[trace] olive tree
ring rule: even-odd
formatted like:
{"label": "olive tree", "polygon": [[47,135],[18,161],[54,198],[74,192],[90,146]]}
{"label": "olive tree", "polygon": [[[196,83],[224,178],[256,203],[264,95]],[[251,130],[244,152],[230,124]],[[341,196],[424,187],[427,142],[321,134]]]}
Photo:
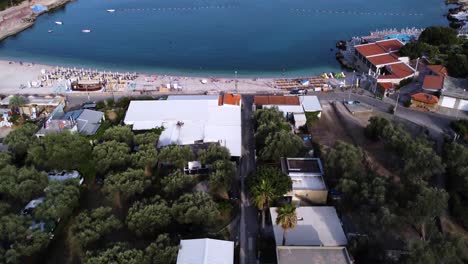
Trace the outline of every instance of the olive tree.
{"label": "olive tree", "polygon": [[131,230],[140,236],[147,234],[152,234],[156,231],[164,228],[170,224],[171,220],[171,211],[166,202],[159,197],[155,196],[153,198],[135,202],[129,209],[126,221],[129,228]]}
{"label": "olive tree", "polygon": [[220,215],[216,204],[208,194],[203,192],[196,192],[182,195],[172,206],[172,213],[175,220],[182,224],[195,224],[200,225],[205,224],[209,224]]}
{"label": "olive tree", "polygon": [[120,173],[114,173],[109,175],[105,178],[103,190],[106,193],[115,197],[117,202],[120,207],[122,200],[126,200],[132,196],[143,193],[146,188],[152,183],[148,178],[144,176],[144,171],[142,170],[128,169],[127,171]]}
{"label": "olive tree", "polygon": [[109,141],[98,145],[94,148],[93,153],[93,157],[97,165],[97,171],[103,174],[111,170],[116,170],[124,168],[128,164],[130,160],[130,148],[125,143],[121,143],[116,141]]}
{"label": "olive tree", "polygon": [[71,225],[70,230],[72,241],[76,244],[82,249],[86,247],[90,244],[98,240],[104,236],[118,229],[122,226],[121,222],[112,214],[112,208],[108,207],[100,207],[90,211],[86,211],[79,214],[75,219],[74,223]]}

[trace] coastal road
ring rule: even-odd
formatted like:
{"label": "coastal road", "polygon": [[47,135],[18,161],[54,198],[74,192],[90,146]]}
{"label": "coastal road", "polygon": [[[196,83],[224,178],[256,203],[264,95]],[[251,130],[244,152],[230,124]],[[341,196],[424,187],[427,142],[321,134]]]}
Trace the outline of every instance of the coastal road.
{"label": "coastal road", "polygon": [[258,231],[257,210],[253,204],[251,203],[250,196],[245,185],[245,181],[248,176],[255,168],[255,147],[252,116],[253,95],[242,95],[242,111],[241,115],[242,125],[242,150],[240,166],[241,194],[241,211],[240,234],[240,264],[252,264],[257,263],[257,253],[256,242]]}

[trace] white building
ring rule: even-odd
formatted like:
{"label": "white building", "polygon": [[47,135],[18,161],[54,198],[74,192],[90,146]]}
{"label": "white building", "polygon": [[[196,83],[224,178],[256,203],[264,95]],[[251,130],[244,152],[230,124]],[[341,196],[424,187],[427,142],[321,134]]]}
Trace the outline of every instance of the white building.
{"label": "white building", "polygon": [[[298,221],[296,227],[287,231],[287,234],[285,246],[315,246],[330,247],[343,246],[347,245],[347,239],[345,235],[340,221],[337,215],[335,208],[330,206],[313,206],[309,207],[298,207],[296,210]],[[271,207],[270,212],[273,225],[273,229],[277,246],[281,246],[284,231],[280,225],[276,225],[276,220],[277,216],[276,207]]]}
{"label": "white building", "polygon": [[204,238],[206,239],[199,239],[181,240],[177,260],[177,264],[233,264],[234,260],[234,242],[221,240],[210,239]]}
{"label": "white building", "polygon": [[124,120],[125,125],[132,125],[134,130],[147,130],[160,127],[165,127],[159,138],[158,147],[161,147],[173,144],[182,145],[188,145],[200,143],[217,143],[228,148],[232,156],[241,156],[241,105],[240,96],[226,95],[222,96],[169,96],[167,100],[131,101]]}

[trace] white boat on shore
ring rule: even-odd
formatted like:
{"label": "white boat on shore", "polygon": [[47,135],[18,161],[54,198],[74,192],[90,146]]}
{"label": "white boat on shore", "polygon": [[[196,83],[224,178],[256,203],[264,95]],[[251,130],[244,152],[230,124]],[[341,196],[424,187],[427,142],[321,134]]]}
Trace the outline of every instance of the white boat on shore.
{"label": "white boat on shore", "polygon": [[55,21],[55,24],[60,25],[62,25],[64,23],[60,21]]}
{"label": "white boat on shore", "polygon": [[92,31],[89,29],[83,29],[82,32],[85,33],[89,33]]}
{"label": "white boat on shore", "polygon": [[106,11],[110,13],[112,13],[116,11],[115,9],[107,9]]}

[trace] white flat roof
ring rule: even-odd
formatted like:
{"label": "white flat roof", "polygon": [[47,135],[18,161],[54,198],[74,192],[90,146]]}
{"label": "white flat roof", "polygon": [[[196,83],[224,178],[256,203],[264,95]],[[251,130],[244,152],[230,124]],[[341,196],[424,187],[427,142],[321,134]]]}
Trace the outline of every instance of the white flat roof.
{"label": "white flat roof", "polygon": [[[293,229],[287,231],[286,242],[286,246],[343,246],[347,245],[347,239],[342,228],[341,223],[334,207],[326,206],[314,206],[310,207],[298,207],[296,210],[298,219],[302,219],[297,222],[297,226]],[[276,207],[271,207],[270,211],[273,227],[275,237],[276,245],[282,246],[283,230],[280,226],[275,224],[277,216]]]}
{"label": "white flat roof", "polygon": [[177,258],[177,264],[233,264],[234,260],[234,242],[221,240],[209,239],[199,239],[181,240],[180,243],[181,248],[179,250]]}
{"label": "white flat roof", "polygon": [[321,176],[291,176],[292,184],[292,189],[295,190],[326,190],[326,186]]}
{"label": "white flat roof", "polygon": [[174,144],[184,145],[193,144],[197,141],[204,142],[218,142],[229,149],[232,156],[241,156],[241,107],[233,105],[218,105],[218,96],[169,96],[167,100],[135,101],[131,101],[124,120],[125,125],[133,125],[133,130],[144,130],[163,126],[165,128],[160,137],[158,147]]}
{"label": "white flat roof", "polygon": [[263,105],[263,108],[271,108],[275,107],[278,108],[279,111],[285,113],[304,113],[303,107],[300,105]]}
{"label": "white flat roof", "polygon": [[322,111],[322,108],[317,96],[300,96],[300,101],[302,104],[303,108],[305,112],[311,112]]}

